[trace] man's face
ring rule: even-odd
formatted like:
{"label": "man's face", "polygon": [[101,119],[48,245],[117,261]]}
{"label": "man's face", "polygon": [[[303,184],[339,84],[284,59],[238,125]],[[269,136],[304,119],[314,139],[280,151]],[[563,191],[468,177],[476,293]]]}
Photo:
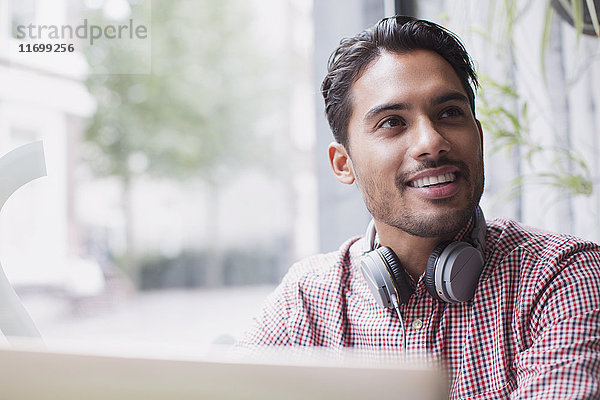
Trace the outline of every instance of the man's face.
{"label": "man's face", "polygon": [[348,127],[349,172],[356,181],[370,212],[376,220],[414,235],[424,237],[442,237],[451,235],[460,230],[472,215],[482,194],[484,181],[481,130],[472,113],[466,93],[458,77],[448,62],[433,51],[418,50],[403,54],[385,53],[369,65],[350,90],[352,112]]}

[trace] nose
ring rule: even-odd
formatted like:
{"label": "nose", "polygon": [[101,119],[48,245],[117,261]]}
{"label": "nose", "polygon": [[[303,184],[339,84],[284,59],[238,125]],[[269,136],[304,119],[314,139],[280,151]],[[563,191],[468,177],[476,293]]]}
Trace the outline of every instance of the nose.
{"label": "nose", "polygon": [[450,143],[428,118],[424,118],[417,123],[414,128],[410,153],[412,157],[417,160],[432,159],[436,159],[449,151],[451,147]]}

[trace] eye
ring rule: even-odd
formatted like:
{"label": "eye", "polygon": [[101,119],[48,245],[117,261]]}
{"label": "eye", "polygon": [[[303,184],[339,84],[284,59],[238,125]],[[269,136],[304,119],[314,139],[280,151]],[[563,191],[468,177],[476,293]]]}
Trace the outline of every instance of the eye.
{"label": "eye", "polygon": [[452,107],[445,109],[440,115],[441,119],[445,118],[449,118],[463,116],[464,112],[461,108],[457,107]]}
{"label": "eye", "polygon": [[401,118],[397,117],[388,117],[381,122],[379,126],[381,128],[393,128],[406,125],[405,124],[404,122]]}

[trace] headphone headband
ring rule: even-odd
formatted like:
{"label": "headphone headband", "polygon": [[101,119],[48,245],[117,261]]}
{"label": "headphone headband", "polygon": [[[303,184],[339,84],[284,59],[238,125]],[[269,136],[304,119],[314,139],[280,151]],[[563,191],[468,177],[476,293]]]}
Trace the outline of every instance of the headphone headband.
{"label": "headphone headband", "polygon": [[375,223],[374,219],[371,219],[368,225],[365,238],[366,244],[365,249],[363,253],[366,253],[372,251],[376,248],[376,235],[377,237]]}

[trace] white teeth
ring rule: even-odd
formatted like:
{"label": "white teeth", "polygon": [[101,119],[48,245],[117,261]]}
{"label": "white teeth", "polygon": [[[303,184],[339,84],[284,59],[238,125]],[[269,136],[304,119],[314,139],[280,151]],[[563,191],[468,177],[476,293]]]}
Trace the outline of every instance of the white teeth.
{"label": "white teeth", "polygon": [[421,178],[414,181],[410,182],[410,186],[419,188],[433,185],[438,184],[453,182],[456,178],[454,173],[447,173],[442,175]]}

